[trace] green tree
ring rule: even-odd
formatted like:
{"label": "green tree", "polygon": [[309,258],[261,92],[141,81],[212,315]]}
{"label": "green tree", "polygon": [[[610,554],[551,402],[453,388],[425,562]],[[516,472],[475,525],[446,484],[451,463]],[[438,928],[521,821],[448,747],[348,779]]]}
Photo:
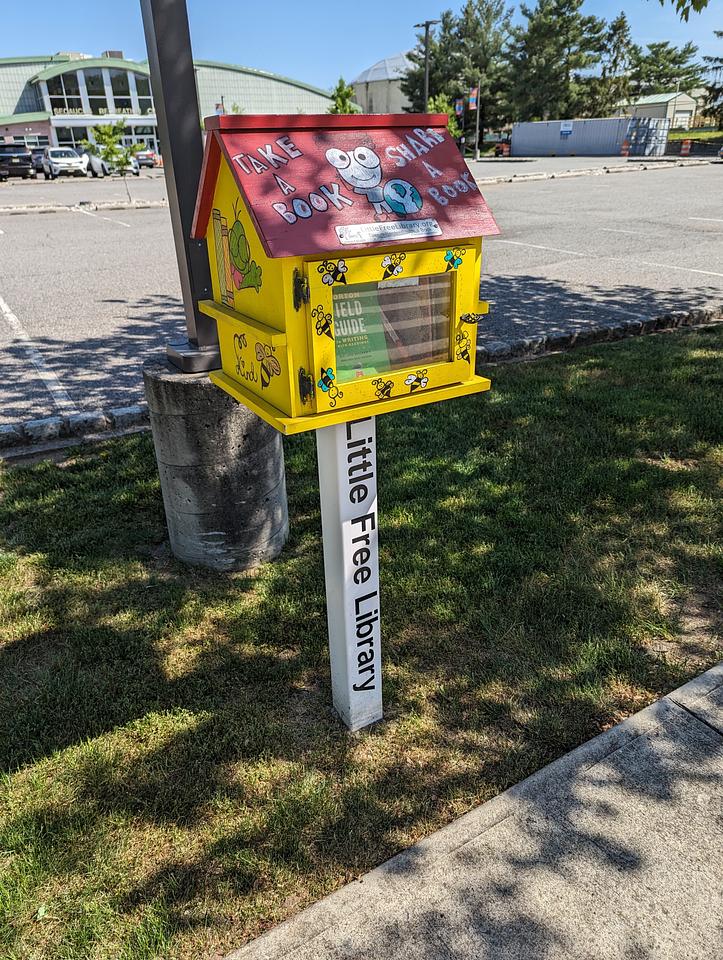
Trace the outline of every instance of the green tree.
{"label": "green tree", "polygon": [[352,85],[346,83],[342,76],[340,77],[335,88],[332,90],[331,95],[333,102],[329,108],[327,113],[334,114],[352,114],[360,112],[353,100],[354,94],[354,89]]}
{"label": "green tree", "polygon": [[649,43],[645,54],[639,46],[634,45],[631,59],[630,92],[633,97],[639,97],[651,94],[669,92],[678,88],[686,92],[703,84],[703,73],[701,64],[694,59],[699,49],[693,44],[689,43],[677,48],[668,41]]}
{"label": "green tree", "polygon": [[[459,67],[462,86],[457,96],[466,96],[471,88],[478,87],[477,104],[480,111],[480,141],[486,128],[498,129],[507,118],[503,93],[506,82],[505,49],[511,34],[511,11],[502,0],[467,0],[457,20],[457,31],[459,46]],[[475,112],[468,110],[465,116],[465,132],[468,143],[473,143],[476,120]]]}
{"label": "green tree", "polygon": [[[481,110],[480,121],[481,137],[485,127],[499,126],[505,117],[503,91],[506,78],[504,51],[510,32],[511,11],[503,0],[467,0],[458,16],[448,9],[440,15],[440,23],[436,31],[430,31],[429,53],[430,97],[444,97],[451,103],[456,99],[468,97],[470,89],[479,86],[478,101]],[[410,101],[412,111],[423,110],[425,68],[424,35],[419,33],[416,47],[409,56],[412,64],[402,81],[402,90]],[[476,119],[474,111],[466,110],[463,123],[468,143],[473,140]],[[459,125],[459,119],[453,114],[455,127]]]}
{"label": "green tree", "polygon": [[428,113],[448,114],[448,128],[451,135],[455,140],[462,134],[462,127],[456,114],[453,104],[445,94],[439,94],[435,96],[430,96],[428,103]]}
{"label": "green tree", "polygon": [[633,48],[628,21],[623,11],[607,27],[602,39],[601,69],[600,75],[590,78],[589,87],[589,107],[591,116],[607,116],[613,113],[620,104],[628,102],[630,85],[629,74]]}
{"label": "green tree", "polygon": [[[450,9],[440,13],[440,25],[435,29],[430,30],[429,47],[429,85],[430,97],[442,95],[451,101],[461,94],[463,83],[462,79],[463,59],[459,47],[457,18]],[[424,33],[419,33],[417,37],[417,46],[408,54],[412,65],[401,80],[401,89],[410,102],[410,111],[417,112],[424,110],[424,88],[425,66]]]}
{"label": "green tree", "polygon": [[509,60],[509,107],[515,119],[526,120],[572,117],[589,113],[590,86],[586,75],[599,61],[604,50],[605,21],[593,16],[584,16],[581,12],[583,0],[539,0],[533,9],[523,3],[520,8],[527,23],[513,29]]}
{"label": "green tree", "polygon": [[[671,0],[672,4],[683,20],[688,21],[691,12],[700,12],[708,6],[709,0]],[[665,7],[667,0],[660,0],[660,5]]]}
{"label": "green tree", "polygon": [[127,174],[132,168],[132,159],[139,150],[144,149],[145,144],[124,145],[122,141],[125,134],[125,125],[122,120],[117,123],[93,127],[93,132],[95,143],[85,140],[81,142],[81,148],[90,154],[98,156],[107,166],[111,172],[118,173],[122,178],[130,202],[131,198],[127,183]]}
{"label": "green tree", "polygon": [[[706,56],[703,58],[708,67],[712,78],[707,88],[706,112],[715,118],[719,129],[723,129],[723,57]],[[717,38],[723,40],[723,30],[714,32]]]}

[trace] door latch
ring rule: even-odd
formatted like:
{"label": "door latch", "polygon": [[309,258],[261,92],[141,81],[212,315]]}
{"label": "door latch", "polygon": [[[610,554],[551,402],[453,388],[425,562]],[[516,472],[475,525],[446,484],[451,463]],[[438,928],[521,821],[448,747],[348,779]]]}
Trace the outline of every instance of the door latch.
{"label": "door latch", "polygon": [[306,404],[307,400],[313,399],[315,392],[314,382],[312,376],[306,372],[302,366],[299,370],[299,393],[302,404]]}
{"label": "door latch", "polygon": [[293,275],[293,305],[295,310],[299,311],[302,305],[309,302],[310,297],[309,280],[295,267]]}

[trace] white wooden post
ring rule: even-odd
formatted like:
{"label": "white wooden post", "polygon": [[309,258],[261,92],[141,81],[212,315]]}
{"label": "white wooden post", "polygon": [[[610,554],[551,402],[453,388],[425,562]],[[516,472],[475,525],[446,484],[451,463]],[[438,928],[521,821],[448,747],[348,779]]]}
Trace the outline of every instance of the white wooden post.
{"label": "white wooden post", "polygon": [[333,703],[342,720],[351,731],[357,730],[382,718],[379,579],[378,566],[378,532],[375,416],[317,430],[317,446]]}

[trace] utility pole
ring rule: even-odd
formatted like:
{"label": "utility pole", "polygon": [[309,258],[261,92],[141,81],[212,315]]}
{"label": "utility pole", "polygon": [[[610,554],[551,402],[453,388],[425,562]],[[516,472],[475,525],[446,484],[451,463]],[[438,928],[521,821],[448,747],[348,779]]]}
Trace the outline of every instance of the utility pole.
{"label": "utility pole", "polygon": [[676,91],[675,96],[672,102],[673,104],[673,114],[670,120],[670,125],[669,129],[674,129],[675,117],[676,116],[677,102],[679,96],[680,90],[680,78],[678,78],[676,82]]}
{"label": "utility pole", "polygon": [[214,386],[206,373],[221,366],[216,321],[199,311],[198,301],[213,297],[206,242],[191,239],[191,229],[202,166],[203,148],[186,0],[140,0],[158,129],[163,151],[165,179],[188,336],[186,341],[167,344],[166,355],[147,358],[142,369],[171,549],[175,556],[186,563],[223,571],[247,569],[278,556],[288,535],[288,514],[281,434]]}
{"label": "utility pole", "polygon": [[441,22],[440,20],[427,20],[421,23],[415,24],[415,28],[424,28],[425,32],[424,38],[425,58],[424,103],[423,112],[426,113],[428,109],[429,91],[429,45],[430,27]]}
{"label": "utility pole", "polygon": [[140,0],[159,138],[162,145],[165,179],[188,336],[186,341],[167,345],[167,356],[173,364],[186,373],[204,372],[221,366],[215,320],[198,311],[198,301],[211,297],[211,281],[205,242],[190,239],[193,216],[202,163],[203,144],[198,117],[198,99],[185,0]]}

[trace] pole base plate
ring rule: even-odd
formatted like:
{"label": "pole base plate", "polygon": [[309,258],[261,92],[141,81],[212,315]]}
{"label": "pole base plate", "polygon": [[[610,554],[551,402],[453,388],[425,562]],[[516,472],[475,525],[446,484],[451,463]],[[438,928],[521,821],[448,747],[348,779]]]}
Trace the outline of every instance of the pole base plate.
{"label": "pole base plate", "polygon": [[221,365],[221,359],[218,346],[201,348],[187,340],[167,344],[166,349],[168,360],[184,373],[200,373],[218,369]]}

